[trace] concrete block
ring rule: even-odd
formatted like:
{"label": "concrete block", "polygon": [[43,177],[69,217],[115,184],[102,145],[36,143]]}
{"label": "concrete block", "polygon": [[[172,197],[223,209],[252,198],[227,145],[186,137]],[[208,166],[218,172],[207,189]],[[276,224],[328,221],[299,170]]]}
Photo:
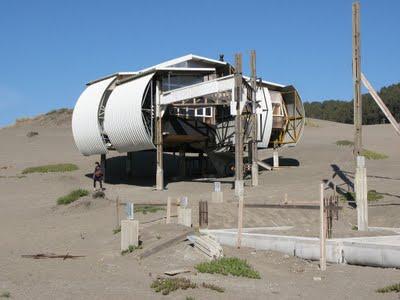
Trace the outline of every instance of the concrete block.
{"label": "concrete block", "polygon": [[121,251],[127,250],[129,246],[129,245],[138,246],[139,244],[139,221],[137,220],[122,220],[121,223]]}
{"label": "concrete block", "polygon": [[212,192],[212,196],[211,201],[213,203],[223,203],[223,192],[221,191],[217,192]]}
{"label": "concrete block", "polygon": [[191,209],[189,208],[184,208],[178,207],[177,211],[178,213],[178,224],[184,225],[185,226],[190,227],[192,226],[191,215]]}
{"label": "concrete block", "polygon": [[278,151],[274,150],[273,153],[273,167],[274,169],[278,169],[279,167],[279,155]]}

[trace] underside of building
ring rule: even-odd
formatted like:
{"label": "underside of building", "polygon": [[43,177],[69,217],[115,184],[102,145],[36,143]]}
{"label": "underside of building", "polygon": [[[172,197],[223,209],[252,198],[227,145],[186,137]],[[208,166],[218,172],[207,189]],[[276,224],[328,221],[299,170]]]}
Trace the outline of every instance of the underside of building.
{"label": "underside of building", "polygon": [[[233,162],[235,147],[235,117],[240,114],[242,124],[243,151],[248,152],[248,145],[251,140],[255,141],[258,149],[295,146],[301,137],[304,126],[304,110],[299,94],[293,86],[285,86],[255,78],[255,90],[251,84],[251,78],[238,74],[233,66],[226,61],[210,59],[190,54],[157,65],[137,72],[118,73],[90,82],[79,98],[74,109],[72,121],[73,136],[78,149],[84,155],[106,154],[110,151],[117,151],[121,153],[128,153],[156,149],[157,145],[165,152],[177,152],[196,153],[209,158],[220,175],[230,175],[228,165]],[[238,77],[240,76],[240,94],[235,93]],[[253,139],[251,131],[254,125],[258,136]]]}

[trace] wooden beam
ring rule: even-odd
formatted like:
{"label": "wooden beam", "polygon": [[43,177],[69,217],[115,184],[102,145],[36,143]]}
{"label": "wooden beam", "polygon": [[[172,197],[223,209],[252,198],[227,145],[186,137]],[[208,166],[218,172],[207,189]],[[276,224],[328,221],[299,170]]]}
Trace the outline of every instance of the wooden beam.
{"label": "wooden beam", "polygon": [[399,124],[389,110],[372,86],[363,73],[361,73],[361,78],[362,82],[364,85],[368,90],[372,97],[375,101],[391,124],[394,128],[397,134],[400,135],[400,126]]}

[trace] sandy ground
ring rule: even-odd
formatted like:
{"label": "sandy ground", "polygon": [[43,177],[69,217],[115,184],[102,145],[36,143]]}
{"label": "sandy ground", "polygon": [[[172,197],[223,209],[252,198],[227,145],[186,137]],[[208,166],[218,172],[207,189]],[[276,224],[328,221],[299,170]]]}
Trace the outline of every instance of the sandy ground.
{"label": "sandy ground", "polygon": [[[209,228],[234,228],[237,221],[237,205],[233,201],[232,178],[177,181],[167,180],[166,192],[153,191],[154,179],[140,176],[129,179],[117,167],[125,162],[117,153],[110,156],[110,163],[114,162],[112,183],[106,184],[106,199],[93,199],[86,197],[71,205],[60,207],[56,205],[56,199],[76,188],[91,188],[90,174],[97,157],[82,157],[74,146],[70,127],[36,127],[32,125],[0,129],[1,148],[0,157],[0,292],[8,291],[14,299],[184,299],[189,295],[198,299],[291,299],[295,298],[322,299],[399,299],[397,294],[376,294],[374,289],[400,281],[400,270],[338,265],[330,265],[325,273],[319,272],[317,264],[272,252],[225,248],[226,255],[246,258],[261,274],[262,279],[254,280],[191,272],[185,276],[198,283],[206,282],[218,284],[227,290],[222,294],[202,288],[175,292],[167,296],[156,295],[150,287],[151,282],[166,270],[184,267],[194,270],[193,266],[204,259],[183,241],[141,261],[137,261],[134,254],[120,256],[120,236],[112,232],[116,225],[114,200],[118,197],[122,202],[131,201],[138,203],[165,203],[167,197],[188,196],[193,210],[193,225],[198,223],[197,201],[210,200],[214,180],[222,181],[225,204],[209,204]],[[322,179],[332,179],[344,192],[351,187],[354,178],[351,148],[335,146],[337,140],[352,139],[352,126],[322,121],[316,121],[319,127],[307,127],[299,146],[281,151],[282,163],[290,165],[273,172],[263,171],[260,175],[260,186],[256,188],[246,187],[245,203],[281,203],[286,192],[289,203],[318,202],[319,184]],[[365,148],[388,154],[388,159],[377,161],[367,161],[369,188],[385,194],[385,198],[369,207],[370,226],[400,227],[400,173],[400,140],[388,125],[364,126]],[[304,230],[304,235],[313,235],[318,222],[318,210],[306,210],[256,208],[246,208],[244,222],[246,227],[294,225]],[[45,164],[70,162],[77,164],[80,169],[70,173],[34,174],[20,176],[23,168]],[[343,209],[334,226],[334,235],[358,235],[350,229],[356,222],[355,210],[343,203]],[[36,260],[21,257],[22,254],[47,253],[82,255],[86,257],[73,260],[52,259]],[[146,223],[141,230],[148,243],[155,240],[160,223]],[[164,212],[137,216],[142,223],[163,217]],[[137,160],[137,170],[151,169],[146,158]],[[29,138],[25,134],[30,130],[38,131],[40,135]],[[272,152],[264,151],[260,155],[267,160]]]}

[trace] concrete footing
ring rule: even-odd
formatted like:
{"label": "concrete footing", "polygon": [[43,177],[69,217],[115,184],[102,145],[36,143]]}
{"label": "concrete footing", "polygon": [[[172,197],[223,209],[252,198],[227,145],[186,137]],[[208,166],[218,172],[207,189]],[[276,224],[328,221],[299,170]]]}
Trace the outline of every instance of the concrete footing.
{"label": "concrete footing", "polygon": [[[400,268],[400,235],[394,235],[390,236],[350,238],[326,239],[326,261],[332,263],[344,263],[357,265],[396,268]],[[254,229],[243,229],[241,236],[241,243],[242,247],[249,247],[261,250],[271,250],[276,251],[306,259],[319,261],[320,257],[320,247],[319,238],[292,236],[275,235],[271,234],[256,233]],[[204,229],[199,231],[211,235],[222,245],[236,246],[237,238],[237,229],[213,230]]]}
{"label": "concrete footing", "polygon": [[139,242],[139,221],[137,220],[122,220],[121,223],[121,251],[127,250],[128,249],[130,245],[137,246],[138,246]]}
{"label": "concrete footing", "polygon": [[178,207],[177,211],[178,215],[178,224],[185,225],[183,226],[191,227],[192,225],[191,214],[192,210],[189,208],[184,208]]}
{"label": "concrete footing", "polygon": [[365,156],[357,156],[357,165],[355,175],[355,179],[354,183],[355,193],[357,208],[357,220],[358,230],[363,231],[368,231],[368,201],[367,174],[365,164]]}
{"label": "concrete footing", "polygon": [[217,192],[212,192],[211,202],[214,203],[223,203],[223,192],[221,191]]}
{"label": "concrete footing", "polygon": [[238,200],[240,198],[238,197],[243,197],[244,193],[244,181],[242,180],[235,180],[235,195]]}
{"label": "concrete footing", "polygon": [[279,167],[279,154],[277,150],[274,150],[273,153],[273,169],[278,169]]}

